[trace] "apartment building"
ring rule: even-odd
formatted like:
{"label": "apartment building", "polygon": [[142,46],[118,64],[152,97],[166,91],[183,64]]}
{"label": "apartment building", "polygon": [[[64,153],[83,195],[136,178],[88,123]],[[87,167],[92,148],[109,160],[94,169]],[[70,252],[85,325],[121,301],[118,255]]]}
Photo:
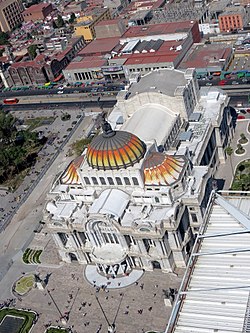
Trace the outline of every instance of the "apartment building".
{"label": "apartment building", "polygon": [[219,15],[219,23],[220,31],[223,32],[228,32],[240,29],[243,29],[243,27],[247,26],[248,22],[248,18],[249,16],[246,10],[243,6],[234,6],[232,7],[228,7],[223,13]]}
{"label": "apartment building", "polygon": [[23,8],[22,1],[18,0],[5,0],[0,2],[0,29],[2,32],[6,32],[10,31],[16,27],[16,26],[22,22],[23,22],[23,18],[22,14]]}

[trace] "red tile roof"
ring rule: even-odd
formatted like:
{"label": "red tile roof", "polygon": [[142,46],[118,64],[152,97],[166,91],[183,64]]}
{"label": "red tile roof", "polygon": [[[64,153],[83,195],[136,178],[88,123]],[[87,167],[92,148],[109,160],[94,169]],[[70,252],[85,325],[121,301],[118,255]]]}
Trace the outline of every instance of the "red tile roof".
{"label": "red tile roof", "polygon": [[181,63],[179,67],[182,68],[201,68],[209,66],[218,66],[218,64],[224,65],[220,61],[220,59],[227,59],[230,55],[232,51],[231,47],[225,47],[225,44],[218,44],[216,45],[198,46],[187,54],[184,59]]}
{"label": "red tile roof", "polygon": [[156,35],[160,35],[188,31],[192,28],[195,23],[195,21],[186,21],[182,22],[174,22],[158,24],[148,25],[137,26],[131,27],[123,34],[122,38],[135,37],[145,36]]}
{"label": "red tile roof", "polygon": [[82,60],[78,62],[72,62],[64,69],[66,70],[70,70],[88,68],[99,68],[99,67],[107,65],[107,60],[95,57],[87,57]]}
{"label": "red tile roof", "polygon": [[111,52],[117,44],[119,44],[120,39],[117,37],[111,37],[113,38],[109,38],[97,39],[91,42],[84,48],[79,52],[79,55],[96,54],[103,54]]}
{"label": "red tile roof", "polygon": [[38,3],[40,4],[36,4],[31,6],[24,11],[24,14],[32,13],[37,12],[42,12],[40,11],[44,10],[42,9],[47,7],[50,6],[50,3]]}
{"label": "red tile roof", "polygon": [[110,20],[103,20],[99,22],[96,26],[100,26],[111,25],[116,24],[121,20],[119,19],[112,19]]}

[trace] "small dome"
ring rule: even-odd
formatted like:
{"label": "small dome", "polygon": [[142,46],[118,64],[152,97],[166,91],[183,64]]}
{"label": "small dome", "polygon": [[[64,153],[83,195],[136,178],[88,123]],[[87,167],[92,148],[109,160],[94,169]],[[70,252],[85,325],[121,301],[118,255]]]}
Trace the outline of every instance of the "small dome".
{"label": "small dome", "polygon": [[146,151],[146,145],[136,136],[128,132],[122,131],[113,131],[110,126],[106,121],[103,125],[103,133],[95,138],[93,140],[88,147],[87,154],[87,161],[90,166],[95,169],[106,170],[111,170],[129,167],[140,161],[144,155]]}
{"label": "small dome", "polygon": [[61,183],[69,185],[70,184],[79,184],[80,182],[79,176],[77,172],[77,170],[80,166],[84,158],[84,156],[80,156],[73,160],[68,167],[61,178]]}
{"label": "small dome", "polygon": [[168,155],[158,152],[153,152],[145,159],[144,166],[144,185],[170,185],[178,180],[181,172],[185,163],[185,158],[178,156],[172,156]]}

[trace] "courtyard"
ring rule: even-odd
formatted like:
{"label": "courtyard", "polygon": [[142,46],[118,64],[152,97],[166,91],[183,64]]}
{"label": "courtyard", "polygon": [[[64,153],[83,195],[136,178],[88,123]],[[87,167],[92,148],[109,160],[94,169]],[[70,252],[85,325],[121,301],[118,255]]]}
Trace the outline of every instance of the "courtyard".
{"label": "courtyard", "polygon": [[[92,283],[87,282],[85,278],[85,267],[77,264],[63,264],[51,269],[40,266],[37,270],[41,278],[46,278],[48,282],[44,290],[33,289],[24,297],[17,300],[16,307],[31,308],[38,313],[38,319],[32,331],[34,333],[40,333],[50,326],[59,326],[69,328],[74,332],[80,333],[85,332],[107,332],[108,324],[115,322],[118,333],[145,332],[154,330],[160,332],[164,330],[171,312],[171,306],[165,306],[164,301],[165,296],[170,288],[175,289],[179,287],[182,277],[172,273],[167,274],[157,270],[153,272],[144,272],[141,278],[130,286],[117,288],[98,288]],[[62,315],[68,318],[66,325],[62,325],[61,320]],[[107,320],[105,318],[103,312],[105,313]]]}

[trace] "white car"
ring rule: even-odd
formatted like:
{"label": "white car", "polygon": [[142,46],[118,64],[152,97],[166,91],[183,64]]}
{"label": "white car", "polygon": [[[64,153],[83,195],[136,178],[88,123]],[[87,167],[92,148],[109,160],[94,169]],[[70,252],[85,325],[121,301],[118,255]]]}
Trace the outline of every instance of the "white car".
{"label": "white car", "polygon": [[65,88],[63,86],[59,86],[58,89],[59,90],[63,90]]}
{"label": "white car", "polygon": [[63,94],[64,93],[63,90],[59,90],[58,92],[57,90],[57,94]]}

